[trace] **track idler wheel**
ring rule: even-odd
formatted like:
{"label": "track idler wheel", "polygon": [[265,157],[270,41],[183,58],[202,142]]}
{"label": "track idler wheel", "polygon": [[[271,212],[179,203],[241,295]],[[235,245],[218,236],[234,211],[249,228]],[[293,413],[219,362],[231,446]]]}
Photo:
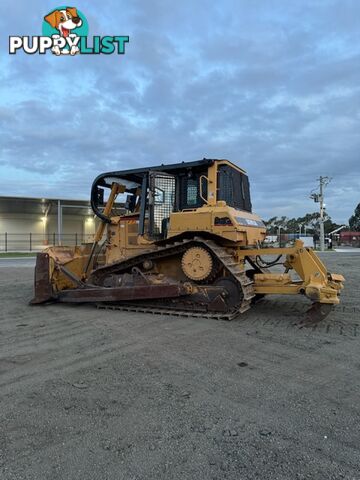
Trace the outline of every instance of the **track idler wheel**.
{"label": "track idler wheel", "polygon": [[224,288],[227,293],[225,301],[228,306],[230,310],[231,309],[241,304],[243,299],[243,293],[240,287],[232,278],[228,277],[222,277],[215,282],[215,286],[219,286]]}

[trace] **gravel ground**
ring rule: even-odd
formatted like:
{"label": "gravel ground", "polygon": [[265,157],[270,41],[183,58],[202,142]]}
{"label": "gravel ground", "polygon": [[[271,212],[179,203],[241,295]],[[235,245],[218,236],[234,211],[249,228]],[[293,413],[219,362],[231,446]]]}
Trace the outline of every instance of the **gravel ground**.
{"label": "gravel ground", "polygon": [[0,423],[0,479],[72,479],[76,480],[187,479],[313,479],[360,479],[360,373],[360,307],[359,303],[360,254],[326,253],[324,257],[329,269],[346,275],[346,286],[341,303],[323,323],[314,329],[299,329],[293,325],[303,314],[307,306],[305,299],[288,297],[267,299],[233,322],[97,310],[89,306],[52,305],[44,307],[29,307],[26,302],[31,298],[33,269],[26,266],[0,264]]}

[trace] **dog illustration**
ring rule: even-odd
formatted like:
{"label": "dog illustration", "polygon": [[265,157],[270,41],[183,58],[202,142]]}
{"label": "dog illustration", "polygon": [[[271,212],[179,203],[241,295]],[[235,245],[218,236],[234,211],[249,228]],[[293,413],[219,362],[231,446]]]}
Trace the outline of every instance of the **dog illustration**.
{"label": "dog illustration", "polygon": [[[82,22],[81,18],[78,16],[77,9],[73,7],[68,7],[63,10],[56,10],[44,17],[44,20],[50,24],[53,28],[57,29],[60,33],[60,35],[52,35],[53,38],[68,37],[74,38],[78,36],[74,33],[71,33],[72,30],[81,26]],[[79,52],[80,54],[79,47],[73,45],[70,50],[71,51],[65,50],[60,51],[59,45],[52,48],[53,53],[57,55],[68,53],[74,55]]]}

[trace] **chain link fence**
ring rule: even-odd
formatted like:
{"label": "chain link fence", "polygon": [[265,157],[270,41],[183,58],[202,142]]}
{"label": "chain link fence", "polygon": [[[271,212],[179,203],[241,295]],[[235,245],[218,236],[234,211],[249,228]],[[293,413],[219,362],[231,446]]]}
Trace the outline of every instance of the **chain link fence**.
{"label": "chain link fence", "polygon": [[[38,252],[49,246],[59,245],[59,237],[57,233],[49,233],[45,234],[33,233],[0,233],[0,252]],[[67,246],[76,246],[85,243],[93,242],[94,235],[90,234],[68,233],[61,235],[61,244]]]}

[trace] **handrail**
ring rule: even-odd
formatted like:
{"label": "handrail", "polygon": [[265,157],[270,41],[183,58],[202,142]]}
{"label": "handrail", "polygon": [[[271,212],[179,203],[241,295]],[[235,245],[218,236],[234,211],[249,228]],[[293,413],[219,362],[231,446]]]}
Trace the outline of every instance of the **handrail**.
{"label": "handrail", "polygon": [[207,199],[203,197],[202,186],[202,180],[203,178],[206,179],[206,180],[209,185],[209,178],[204,175],[200,175],[199,180],[199,195],[202,200],[207,204],[208,204],[208,200]]}

